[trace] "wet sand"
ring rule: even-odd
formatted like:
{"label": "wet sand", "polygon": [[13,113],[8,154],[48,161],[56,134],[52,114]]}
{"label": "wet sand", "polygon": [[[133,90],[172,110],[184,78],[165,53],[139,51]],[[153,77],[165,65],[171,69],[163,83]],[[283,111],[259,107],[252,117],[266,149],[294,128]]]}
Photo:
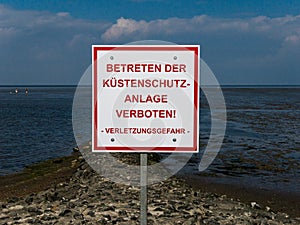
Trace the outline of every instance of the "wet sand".
{"label": "wet sand", "polygon": [[27,167],[22,171],[18,173],[4,176],[0,176],[0,201],[4,201],[8,199],[18,197],[22,197],[45,190],[61,182],[68,180],[76,170],[78,166],[78,162],[77,161],[79,154],[73,154],[70,156],[47,160],[36,164],[31,165]]}
{"label": "wet sand", "polygon": [[262,208],[269,207],[276,212],[283,212],[288,214],[294,217],[300,217],[300,193],[297,194],[296,192],[290,193],[281,191],[277,191],[259,188],[255,188],[244,185],[228,184],[215,182],[215,178],[204,177],[197,175],[184,176],[186,177],[179,176],[179,178],[183,179],[195,189],[200,190],[206,192],[216,193],[221,195],[225,195],[235,200],[239,200],[247,204],[251,204],[251,202],[255,202],[259,204]]}

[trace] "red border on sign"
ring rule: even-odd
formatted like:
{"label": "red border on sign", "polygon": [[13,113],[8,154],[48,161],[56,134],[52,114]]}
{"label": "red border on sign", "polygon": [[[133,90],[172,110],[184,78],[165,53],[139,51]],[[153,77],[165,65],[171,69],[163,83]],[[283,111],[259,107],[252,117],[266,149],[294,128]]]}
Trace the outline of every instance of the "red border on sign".
{"label": "red border on sign", "polygon": [[[93,131],[93,151],[110,152],[148,152],[198,152],[198,125],[199,123],[198,118],[199,96],[199,90],[200,84],[198,83],[199,77],[199,48],[195,46],[132,46],[93,46],[93,67],[94,71],[92,75],[94,92],[93,93],[94,98],[93,107],[94,112]],[[194,52],[194,126],[193,147],[134,147],[106,146],[98,146],[98,131],[97,127],[98,121],[98,106],[97,98],[98,94],[97,71],[97,51],[102,51],[115,51],[113,50],[121,51],[183,51],[190,51]]]}

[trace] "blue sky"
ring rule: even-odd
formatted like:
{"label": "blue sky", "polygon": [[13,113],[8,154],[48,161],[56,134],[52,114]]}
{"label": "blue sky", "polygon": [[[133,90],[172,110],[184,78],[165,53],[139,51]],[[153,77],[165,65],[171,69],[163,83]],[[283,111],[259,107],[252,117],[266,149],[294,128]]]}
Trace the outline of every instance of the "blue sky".
{"label": "blue sky", "polygon": [[0,1],[0,85],[11,84],[76,84],[85,70],[90,65],[91,59],[90,52],[91,44],[121,44],[139,40],[155,39],[174,42],[180,44],[201,44],[202,56],[214,72],[221,84],[300,84],[300,2],[287,0],[271,1],[248,1],[184,0],[139,0],[91,1],[76,0],[70,1],[47,0],[41,1]]}
{"label": "blue sky", "polygon": [[104,0],[71,0],[67,1],[57,0],[45,0],[41,1],[33,0],[12,0],[10,1],[0,1],[2,3],[15,8],[15,9],[42,10],[53,12],[59,12],[63,11],[68,12],[74,17],[79,18],[92,19],[96,19],[112,21],[116,20],[121,17],[130,18],[138,20],[144,19],[142,20],[165,19],[171,17],[182,17],[186,18],[203,14],[219,17],[252,17],[262,15],[274,17],[280,16],[284,16],[288,14],[299,14],[300,8],[300,4],[298,1],[290,0],[269,0],[265,1],[257,0],[248,1],[232,0],[227,0],[223,1],[217,0],[114,0],[110,1]]}

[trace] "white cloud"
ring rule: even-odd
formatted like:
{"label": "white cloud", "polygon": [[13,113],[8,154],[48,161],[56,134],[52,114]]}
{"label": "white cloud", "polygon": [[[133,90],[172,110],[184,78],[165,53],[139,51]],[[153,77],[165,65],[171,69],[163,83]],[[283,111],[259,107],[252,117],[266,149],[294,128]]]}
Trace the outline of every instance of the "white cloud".
{"label": "white cloud", "polygon": [[201,44],[201,54],[223,82],[230,83],[240,80],[248,81],[265,78],[265,82],[273,78],[264,77],[265,73],[271,73],[275,77],[285,73],[284,68],[293,68],[294,73],[300,73],[300,69],[295,59],[300,58],[300,15],[296,16],[287,15],[282,17],[272,18],[265,16],[261,16],[249,18],[218,18],[205,15],[200,15],[189,18],[181,18],[177,17],[147,21],[120,17],[114,24],[109,22],[95,21],[74,18],[67,12],[52,13],[43,11],[17,10],[5,7],[0,5],[0,58],[1,62],[0,73],[0,83],[19,82],[32,82],[49,83],[53,80],[59,81],[63,76],[66,81],[76,81],[90,63],[90,50],[91,44],[102,44],[125,43],[138,40],[156,39],[178,43],[194,44]]}
{"label": "white cloud", "polygon": [[134,40],[142,38],[151,38],[159,33],[163,36],[178,34],[194,35],[195,34],[213,34],[215,32],[224,32],[245,33],[263,35],[273,38],[278,38],[283,39],[300,28],[300,15],[296,16],[292,16],[288,15],[284,17],[272,18],[261,16],[250,18],[241,19],[237,18],[228,19],[220,18],[215,18],[203,15],[200,16],[196,16],[192,18],[173,18],[154,20],[147,22],[143,20],[137,21],[133,19],[129,19],[121,18],[107,30],[105,32],[102,36],[102,40],[109,42],[113,41],[122,42],[125,40]]}
{"label": "white cloud", "polygon": [[300,34],[296,35],[292,35],[288,36],[285,38],[285,42],[293,44],[298,44],[300,41]]}
{"label": "white cloud", "polygon": [[[192,43],[201,44],[202,52],[202,57],[210,63],[218,74],[223,77],[220,80],[227,83],[243,81],[256,83],[256,81],[268,83],[268,80],[276,79],[282,75],[289,76],[283,68],[288,68],[291,73],[300,73],[300,67],[295,64],[295,59],[300,57],[300,43],[300,15],[294,16],[289,15],[282,17],[273,18],[262,16],[247,18],[217,18],[204,15],[187,18],[172,18],[147,21],[121,18],[104,32],[102,36],[102,40],[107,43],[124,43],[132,41],[147,39],[160,39],[170,41],[177,43]],[[269,73],[273,75],[265,76]]]}
{"label": "white cloud", "polygon": [[118,19],[116,24],[114,24],[102,35],[102,39],[106,41],[107,42],[112,42],[120,40],[123,42],[125,37],[129,36],[130,38],[135,35],[141,34],[146,31],[143,29],[148,25],[146,21],[140,20],[142,21],[136,21],[132,19],[126,19],[122,18]]}
{"label": "white cloud", "polygon": [[58,12],[57,15],[58,16],[64,17],[69,16],[71,15],[67,12]]}
{"label": "white cloud", "polygon": [[[65,39],[65,42],[71,41],[73,37],[79,34],[85,33],[89,35],[94,35],[98,37],[101,32],[111,24],[107,22],[101,22],[78,19],[73,18],[68,12],[51,13],[44,11],[16,10],[5,7],[0,5],[0,38],[2,38],[4,34],[9,32],[12,34],[19,35],[19,38],[25,37],[30,35],[34,38],[39,38],[37,34],[41,35],[46,34],[55,39],[55,35],[59,36],[60,38]],[[37,35],[34,37],[35,33]]]}
{"label": "white cloud", "polygon": [[90,52],[91,44],[96,44],[101,42],[100,35],[112,24],[108,22],[86,20],[73,18],[68,12],[63,12],[53,13],[45,11],[17,10],[0,5],[0,59],[1,63],[0,70],[0,84],[11,83],[15,82],[20,83],[50,83],[65,82],[74,83],[81,75],[85,67],[90,64]]}

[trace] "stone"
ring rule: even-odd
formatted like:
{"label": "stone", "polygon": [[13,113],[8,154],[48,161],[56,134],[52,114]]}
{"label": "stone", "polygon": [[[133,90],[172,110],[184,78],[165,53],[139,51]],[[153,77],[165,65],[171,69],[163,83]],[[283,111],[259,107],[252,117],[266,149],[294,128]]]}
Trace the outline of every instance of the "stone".
{"label": "stone", "polygon": [[[139,187],[132,187],[120,184],[113,183],[107,178],[103,177],[96,173],[86,164],[82,158],[78,160],[79,166],[77,170],[72,176],[69,181],[61,183],[44,191],[21,198],[11,198],[7,201],[1,202],[0,224],[95,224],[107,224],[126,225],[124,224],[136,225],[140,224],[140,191]],[[268,207],[262,209],[260,205],[253,201],[249,204],[245,204],[229,198],[225,195],[221,196],[216,194],[194,190],[182,181],[174,177],[148,187],[148,225],[173,225],[178,224],[189,225],[212,224],[272,224],[276,225],[281,224],[300,224],[300,220],[294,219],[283,213],[275,213]],[[134,163],[135,160],[128,160]]]}
{"label": "stone", "polygon": [[63,217],[67,216],[71,216],[72,212],[70,209],[66,209],[64,210],[58,215]]}
{"label": "stone", "polygon": [[13,211],[21,210],[25,207],[21,205],[16,205],[14,206],[10,206],[12,207],[8,208],[8,210]]}
{"label": "stone", "polygon": [[261,209],[261,206],[255,202],[251,202],[251,207],[257,209]]}
{"label": "stone", "polygon": [[27,210],[29,213],[37,215],[41,215],[43,212],[37,208],[35,207],[28,207]]}

